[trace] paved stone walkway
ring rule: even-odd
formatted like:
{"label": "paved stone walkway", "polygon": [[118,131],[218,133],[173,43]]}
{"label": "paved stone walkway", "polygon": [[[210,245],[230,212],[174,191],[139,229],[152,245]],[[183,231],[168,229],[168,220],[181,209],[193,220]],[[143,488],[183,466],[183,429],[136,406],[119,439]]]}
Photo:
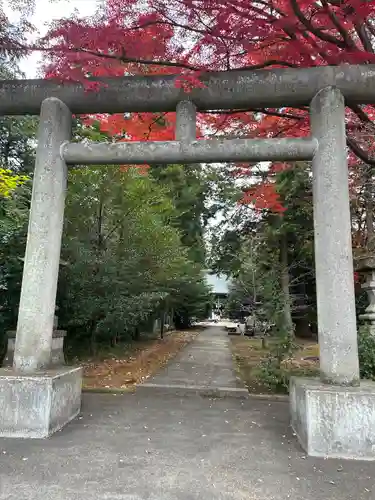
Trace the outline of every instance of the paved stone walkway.
{"label": "paved stone walkway", "polygon": [[153,377],[150,381],[144,384],[142,388],[170,389],[177,393],[182,394],[190,391],[208,395],[247,397],[248,393],[241,382],[237,379],[229,345],[230,340],[225,330],[216,326],[202,330],[198,337],[177,355],[162,372]]}
{"label": "paved stone walkway", "polygon": [[[191,392],[181,397],[166,384],[163,389],[149,388],[122,395],[100,394],[84,394],[82,415],[48,440],[18,440],[0,439],[0,500],[375,500],[375,465],[371,463],[315,459],[308,458],[300,448],[290,428],[288,402],[252,399],[201,397]],[[162,381],[166,373],[183,373],[174,366],[193,353],[195,360],[192,366],[197,366],[196,360],[205,358],[207,366],[205,384],[236,384],[232,374],[224,380],[219,369],[220,359],[229,359],[223,354],[200,356],[195,348],[202,343],[204,350],[212,336],[213,345],[225,346],[225,337],[221,331],[207,331],[162,373],[154,379]],[[188,382],[199,384],[201,379],[192,376]],[[216,359],[216,369],[208,366]]]}

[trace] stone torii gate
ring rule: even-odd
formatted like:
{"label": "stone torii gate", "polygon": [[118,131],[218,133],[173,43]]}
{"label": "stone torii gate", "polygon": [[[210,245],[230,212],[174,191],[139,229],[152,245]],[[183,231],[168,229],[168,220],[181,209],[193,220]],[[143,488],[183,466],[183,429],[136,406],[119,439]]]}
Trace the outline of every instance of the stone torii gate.
{"label": "stone torii gate", "polygon": [[[345,124],[345,101],[349,104],[375,104],[375,66],[344,66],[306,69],[284,69],[210,74],[202,77],[206,86],[187,94],[174,86],[174,76],[127,77],[105,80],[98,91],[86,92],[81,84],[61,84],[40,80],[0,82],[0,115],[40,114],[40,120],[32,198],[13,366],[0,371],[0,435],[10,437],[47,437],[75,417],[80,410],[81,390],[81,369],[68,367],[51,367],[51,349],[68,165],[115,164],[282,161],[313,160],[313,178],[316,275],[321,380],[298,379],[292,380],[290,396],[292,424],[302,445],[311,456],[375,459],[375,384],[359,382],[359,371],[354,291]],[[287,107],[309,105],[311,116],[311,134],[309,138],[196,140],[196,111],[227,109],[258,109],[264,107]],[[176,136],[174,141],[107,144],[70,143],[72,114],[140,112],[163,112],[177,111]]]}

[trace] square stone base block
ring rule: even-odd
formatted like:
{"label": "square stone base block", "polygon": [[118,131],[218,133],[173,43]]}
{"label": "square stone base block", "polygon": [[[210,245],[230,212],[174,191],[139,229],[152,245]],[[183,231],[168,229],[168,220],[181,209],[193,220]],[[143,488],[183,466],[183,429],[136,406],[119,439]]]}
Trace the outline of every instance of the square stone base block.
{"label": "square stone base block", "polygon": [[63,427],[79,414],[81,405],[82,369],[75,367],[63,367],[28,375],[16,373],[10,368],[0,369],[0,437],[19,438],[46,438]]}
{"label": "square stone base block", "polygon": [[292,378],[290,385],[290,402],[292,426],[302,446],[308,455],[317,457],[368,460],[375,460],[375,383],[363,381],[359,387],[345,387],[326,385],[315,379]]}

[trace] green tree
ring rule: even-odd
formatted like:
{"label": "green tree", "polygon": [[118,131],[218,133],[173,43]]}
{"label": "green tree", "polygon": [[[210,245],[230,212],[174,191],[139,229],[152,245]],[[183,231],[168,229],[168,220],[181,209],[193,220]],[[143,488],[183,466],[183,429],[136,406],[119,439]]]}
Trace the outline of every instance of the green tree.
{"label": "green tree", "polygon": [[158,290],[160,269],[168,259],[169,245],[173,246],[178,237],[170,232],[163,224],[163,218],[168,209],[168,201],[153,189],[147,179],[130,170],[125,172],[116,167],[99,167],[71,171],[69,175],[69,188],[66,209],[65,236],[63,242],[62,259],[68,263],[61,271],[62,279],[60,290],[61,312],[62,320],[69,328],[85,332],[94,352],[98,337],[109,336],[134,335],[135,329],[148,315],[164,296],[164,292]]}
{"label": "green tree", "polygon": [[4,197],[0,196],[0,308],[1,312],[0,317],[1,328],[0,343],[2,342],[4,332],[8,329],[15,327],[17,317],[22,278],[23,260],[25,250],[27,233],[29,208],[31,193],[31,182],[27,181],[13,190],[10,195]]}
{"label": "green tree", "polygon": [[173,202],[176,211],[174,219],[172,223],[180,232],[182,244],[188,249],[189,256],[193,261],[203,263],[205,259],[205,247],[203,239],[204,225],[204,217],[206,210],[205,204],[208,187],[201,166],[195,165],[159,165],[151,167],[150,172],[151,175],[163,189],[167,190],[169,195]]}
{"label": "green tree", "polygon": [[227,208],[228,201],[239,195],[233,188],[233,177],[229,175],[227,165],[221,166],[195,165],[158,165],[150,167],[150,174],[169,195],[175,207],[176,215],[173,224],[180,231],[182,244],[188,249],[189,256],[193,261],[204,264],[207,259],[205,236],[211,221],[223,210]]}
{"label": "green tree", "polygon": [[[0,121],[0,308],[1,312],[0,319],[1,326],[0,341],[3,342],[5,330],[15,327],[17,316],[20,292],[28,223],[28,216],[31,194],[31,184],[29,175],[32,170],[34,161],[36,120],[29,117],[11,117],[1,116]],[[9,55],[7,49],[3,51],[0,46],[0,78],[10,79],[22,76],[17,66],[17,54]],[[1,28],[5,39],[12,28],[4,22]],[[12,32],[14,37],[18,36],[17,30]]]}
{"label": "green tree", "polygon": [[[313,256],[313,229],[311,179],[308,165],[299,163],[277,174],[273,178],[285,211],[281,214],[264,210],[255,216],[251,214],[247,223],[243,223],[234,230],[227,231],[220,242],[222,259],[216,262],[219,267],[223,259],[226,266],[230,265],[235,278],[229,303],[236,308],[242,301],[250,304],[261,303],[261,313],[278,326],[281,331],[292,333],[293,323],[297,323],[297,333],[301,333],[315,316],[315,280]],[[235,259],[230,253],[234,245]],[[310,316],[306,315],[308,304],[310,308]]]}
{"label": "green tree", "polygon": [[174,321],[177,328],[182,329],[190,327],[193,319],[201,319],[206,318],[211,305],[211,294],[205,280],[204,270],[202,266],[186,260],[182,265],[179,270],[181,274],[175,285],[175,292],[170,295],[170,304],[174,312]]}
{"label": "green tree", "polygon": [[62,261],[67,264],[62,266],[59,289],[60,312],[62,324],[69,330],[71,338],[84,345],[90,344],[92,353],[96,350],[98,342],[115,342],[119,339],[129,338],[138,339],[141,330],[155,314],[160,313],[167,302],[168,308],[176,307],[181,293],[186,294],[187,286],[192,286],[199,278],[194,264],[189,261],[177,230],[170,223],[174,218],[175,209],[170,199],[151,177],[140,174],[137,169],[112,167],[97,167],[70,171],[66,213],[65,233],[63,241]]}
{"label": "green tree", "polygon": [[[67,196],[58,293],[60,327],[67,328],[70,346],[95,352],[99,343],[114,343],[122,339],[137,339],[142,331],[152,328],[153,319],[174,312],[179,327],[189,326],[192,317],[202,316],[207,300],[207,288],[203,280],[203,265],[189,255],[189,244],[194,245],[180,229],[178,218],[186,215],[171,194],[171,185],[141,173],[137,168],[107,167],[77,168],[69,171],[69,187]],[[11,125],[0,143],[0,159],[3,166],[3,192],[0,202],[1,275],[0,280],[3,331],[16,325],[26,237],[31,184],[22,173],[29,171],[33,163],[35,122],[20,120],[6,123]],[[76,120],[73,140],[110,141],[108,137],[100,131],[98,126],[86,127]],[[197,235],[196,245],[201,244]]]}

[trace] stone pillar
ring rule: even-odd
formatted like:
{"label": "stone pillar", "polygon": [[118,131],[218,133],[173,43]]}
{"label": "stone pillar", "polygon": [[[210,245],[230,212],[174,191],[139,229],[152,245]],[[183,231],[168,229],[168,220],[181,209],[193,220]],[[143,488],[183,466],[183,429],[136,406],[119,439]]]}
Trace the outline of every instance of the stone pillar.
{"label": "stone pillar", "polygon": [[196,140],[196,108],[193,102],[189,101],[182,101],[178,103],[176,111],[176,125],[175,140],[183,142],[188,143]]}
{"label": "stone pillar", "polygon": [[312,135],[318,139],[318,148],[313,160],[313,187],[315,246],[315,259],[321,379],[324,383],[340,385],[359,385],[359,372],[356,319],[350,213],[349,200],[348,173],[345,122],[345,105],[343,96],[337,88],[327,87],[318,92],[310,104]]}
{"label": "stone pillar", "polygon": [[52,338],[62,233],[63,227],[65,196],[67,180],[67,170],[66,165],[60,154],[61,144],[71,139],[71,113],[64,103],[55,98],[49,98],[42,102],[40,119],[29,223],[17,328],[13,369],[18,372],[29,373],[46,368],[50,365],[51,359]]}

